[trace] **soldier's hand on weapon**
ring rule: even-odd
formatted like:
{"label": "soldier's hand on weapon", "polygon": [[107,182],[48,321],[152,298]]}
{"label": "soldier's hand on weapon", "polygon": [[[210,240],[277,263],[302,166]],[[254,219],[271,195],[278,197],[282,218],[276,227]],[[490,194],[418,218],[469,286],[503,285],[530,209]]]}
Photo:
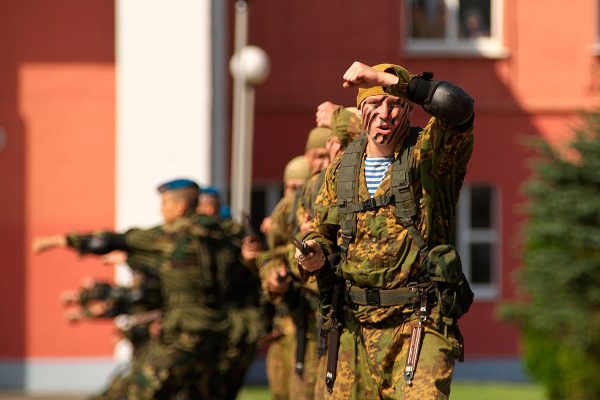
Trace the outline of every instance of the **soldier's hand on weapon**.
{"label": "soldier's hand on weapon", "polygon": [[267,279],[267,290],[274,294],[285,294],[289,288],[289,279],[287,269],[285,265],[281,264],[273,269],[269,272]]}
{"label": "soldier's hand on weapon", "polygon": [[322,127],[331,128],[331,118],[333,114],[337,109],[341,107],[340,105],[327,101],[322,103],[317,107],[316,118],[316,122],[318,127]]}
{"label": "soldier's hand on weapon", "polygon": [[32,251],[35,253],[40,253],[44,251],[49,250],[53,248],[66,247],[67,245],[67,240],[65,236],[61,235],[55,235],[53,236],[38,237],[33,240],[32,247]]}
{"label": "soldier's hand on weapon", "polygon": [[252,236],[246,236],[243,240],[241,248],[241,253],[244,260],[248,261],[256,259],[262,250],[262,245],[259,238]]}
{"label": "soldier's hand on weapon", "polygon": [[102,262],[106,265],[109,264],[122,264],[126,263],[127,259],[127,253],[122,251],[117,250],[109,253],[101,257]]}
{"label": "soldier's hand on weapon", "polygon": [[358,87],[363,88],[367,88],[375,86],[389,86],[398,83],[398,77],[392,74],[385,72],[376,70],[368,66],[357,61],[355,61],[343,75],[343,88],[349,88]]}
{"label": "soldier's hand on weapon", "polygon": [[308,247],[308,254],[304,255],[302,253],[299,249],[296,249],[295,257],[298,261],[299,265],[305,270],[309,272],[313,272],[318,270],[323,267],[325,261],[325,257],[320,245],[314,240],[310,240],[305,243]]}

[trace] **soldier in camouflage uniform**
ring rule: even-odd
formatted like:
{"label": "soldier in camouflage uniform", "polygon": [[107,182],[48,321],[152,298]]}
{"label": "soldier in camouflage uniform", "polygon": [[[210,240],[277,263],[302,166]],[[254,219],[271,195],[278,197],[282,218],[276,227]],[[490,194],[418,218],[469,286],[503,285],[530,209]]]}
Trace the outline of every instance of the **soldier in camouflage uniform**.
{"label": "soldier in camouflage uniform", "polygon": [[[330,163],[342,155],[348,144],[358,138],[362,132],[360,114],[355,107],[344,107],[327,101],[317,106],[316,120],[318,126],[332,129],[326,146],[329,153]],[[327,357],[323,356],[327,350],[326,331],[323,327],[323,319],[320,313],[317,317],[318,338],[317,349],[319,359],[317,368],[314,395],[315,400],[322,399],[325,394],[325,377],[327,365]],[[318,192],[325,179],[326,170],[322,170],[314,184],[316,188],[311,195],[302,198],[302,206],[310,217],[300,228],[300,232],[303,236],[312,230],[311,223],[314,213],[314,208]],[[312,289],[316,284],[315,280],[311,280],[309,276],[303,268],[296,269],[302,280]]]}
{"label": "soldier in camouflage uniform", "polygon": [[266,356],[267,376],[272,400],[284,400],[289,399],[289,382],[292,372],[292,354],[294,342],[294,326],[287,306],[275,292],[279,284],[277,276],[274,282],[270,282],[268,273],[278,264],[272,260],[275,255],[281,255],[291,233],[290,216],[296,190],[303,185],[310,176],[309,166],[304,155],[293,158],[288,162],[284,170],[284,196],[277,205],[271,215],[267,237],[268,251],[261,253],[257,261],[264,297],[272,306],[271,310],[269,331],[262,340],[263,344],[269,345]]}
{"label": "soldier in camouflage uniform", "polygon": [[225,236],[223,240],[223,251],[220,255],[218,278],[223,304],[227,309],[230,326],[227,346],[221,360],[221,367],[223,375],[223,399],[234,400],[243,385],[246,373],[255,357],[258,341],[265,333],[265,322],[261,297],[260,282],[255,260],[262,247],[262,243],[255,234],[248,219],[245,225],[221,217],[221,205],[219,193],[214,187],[204,187],[200,189],[199,203],[197,209],[199,222],[206,228],[215,232],[222,232]]}
{"label": "soldier in camouflage uniform", "polygon": [[[270,261],[261,268],[261,273],[267,276],[266,280],[269,284],[269,291],[268,296],[284,304],[289,311],[292,318],[293,326],[291,331],[295,337],[292,341],[292,356],[290,362],[292,371],[289,378],[289,399],[312,399],[314,395],[314,386],[316,381],[317,359],[317,342],[318,334],[316,324],[316,320],[318,300],[318,292],[315,284],[305,284],[299,277],[297,263],[294,257],[294,246],[289,244],[289,235],[279,248],[271,254]],[[307,139],[305,156],[309,165],[311,176],[309,180],[296,192],[288,218],[291,236],[299,232],[301,224],[311,218],[307,210],[311,207],[305,201],[309,202],[317,188],[319,174],[328,164],[328,152],[326,148],[326,144],[331,132],[329,128],[318,127],[311,130]]]}
{"label": "soldier in camouflage uniform", "polygon": [[[162,299],[160,279],[157,274],[143,267],[139,266],[133,270],[133,278],[131,286],[116,285],[108,282],[93,280],[87,277],[80,288],[63,292],[61,296],[61,301],[68,309],[65,313],[66,318],[71,322],[77,322],[87,319],[115,319],[115,321],[122,321],[143,315],[151,317],[135,325],[123,327],[121,323],[116,326],[118,333],[132,345],[132,361],[127,365],[120,365],[113,374],[107,386],[101,393],[91,396],[89,400],[122,400],[126,395],[129,377],[128,373],[132,365],[142,363],[147,354],[151,352],[152,348],[149,326],[152,321],[160,317],[160,310],[162,306]],[[121,252],[110,259],[118,258],[119,262],[123,262],[127,257]]]}
{"label": "soldier in camouflage uniform", "polygon": [[57,236],[36,241],[33,249],[39,251],[54,247],[70,246],[84,254],[105,254],[114,250],[127,251],[129,258],[136,261],[130,266],[143,265],[159,274],[162,284],[162,293],[164,304],[160,326],[160,337],[152,351],[142,363],[135,364],[127,384],[127,399],[171,399],[177,394],[183,398],[204,399],[222,398],[221,373],[218,362],[226,343],[226,334],[229,324],[219,289],[217,260],[221,250],[223,236],[216,235],[195,220],[195,210],[198,199],[198,185],[188,180],[174,180],[158,187],[161,197],[161,210],[165,224],[149,229],[131,229],[124,233],[104,232],[92,235],[79,235]]}
{"label": "soldier in camouflage uniform", "polygon": [[[308,255],[297,254],[300,266],[316,278],[322,297],[323,313],[331,306],[331,288],[340,279],[345,290],[344,327],[340,338],[336,374],[328,375],[331,391],[324,397],[335,399],[448,399],[455,360],[462,357],[462,341],[456,321],[471,303],[458,284],[466,284],[464,280],[447,279],[440,271],[463,277],[457,257],[449,243],[459,194],[473,146],[473,99],[460,88],[448,82],[431,80],[431,73],[416,77],[398,65],[383,64],[372,67],[356,62],[344,74],[344,87],[359,87],[357,105],[361,111],[363,126],[367,139],[352,142],[342,157],[331,164],[317,198],[312,232],[303,237],[310,248]],[[391,162],[373,195],[367,188],[365,159],[378,157]],[[409,117],[411,102],[421,105],[432,117],[424,129],[410,128]],[[335,263],[329,255],[341,254],[341,263]],[[446,295],[456,295],[449,309]],[[416,351],[408,355],[411,344]]]}

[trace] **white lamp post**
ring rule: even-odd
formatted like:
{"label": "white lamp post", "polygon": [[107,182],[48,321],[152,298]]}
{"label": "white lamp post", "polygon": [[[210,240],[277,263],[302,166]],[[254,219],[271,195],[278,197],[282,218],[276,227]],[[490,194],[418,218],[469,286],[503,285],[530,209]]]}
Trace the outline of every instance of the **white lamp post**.
{"label": "white lamp post", "polygon": [[254,109],[254,86],[264,82],[270,72],[270,65],[268,57],[263,50],[255,46],[247,46],[247,22],[248,6],[245,0],[237,0],[235,7],[235,52],[230,61],[229,67],[233,77],[233,106],[232,139],[231,184],[231,209],[234,219],[240,222],[242,214],[250,212],[252,165]]}

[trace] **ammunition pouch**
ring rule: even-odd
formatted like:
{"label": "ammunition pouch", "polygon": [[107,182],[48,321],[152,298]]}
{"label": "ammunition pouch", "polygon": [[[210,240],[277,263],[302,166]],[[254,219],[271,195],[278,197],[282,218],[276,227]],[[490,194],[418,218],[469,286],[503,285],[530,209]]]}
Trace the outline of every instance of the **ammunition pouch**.
{"label": "ammunition pouch", "polygon": [[425,265],[431,281],[437,288],[438,303],[437,307],[441,316],[457,320],[468,312],[474,298],[474,294],[462,270],[462,264],[458,253],[454,247],[450,245],[438,245],[429,252],[425,261]]}

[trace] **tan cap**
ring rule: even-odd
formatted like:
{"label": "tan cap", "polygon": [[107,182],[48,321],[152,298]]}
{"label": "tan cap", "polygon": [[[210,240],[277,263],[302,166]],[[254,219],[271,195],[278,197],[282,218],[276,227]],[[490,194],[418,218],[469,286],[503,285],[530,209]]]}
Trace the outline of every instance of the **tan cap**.
{"label": "tan cap", "polygon": [[309,133],[305,149],[306,151],[319,148],[325,148],[328,139],[331,133],[331,129],[323,127],[317,127],[312,129]]}
{"label": "tan cap", "polygon": [[287,163],[284,172],[284,183],[291,179],[307,179],[311,177],[310,170],[308,164],[304,155],[295,157]]}
{"label": "tan cap", "polygon": [[[399,83],[404,83],[402,84],[408,85],[412,76],[407,70],[400,66],[395,64],[383,63],[385,64],[380,64],[370,67],[378,71],[382,71],[390,73],[399,77]],[[356,103],[357,107],[360,108],[362,101],[366,98],[370,96],[383,95],[388,94],[382,86],[374,86],[369,88],[359,88]]]}

